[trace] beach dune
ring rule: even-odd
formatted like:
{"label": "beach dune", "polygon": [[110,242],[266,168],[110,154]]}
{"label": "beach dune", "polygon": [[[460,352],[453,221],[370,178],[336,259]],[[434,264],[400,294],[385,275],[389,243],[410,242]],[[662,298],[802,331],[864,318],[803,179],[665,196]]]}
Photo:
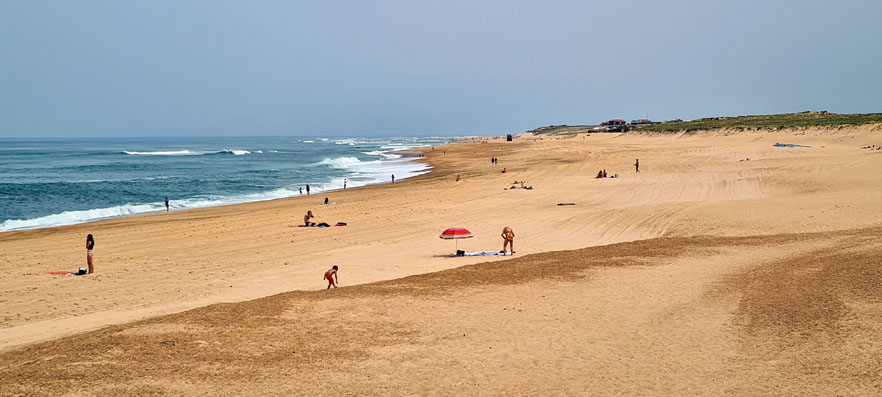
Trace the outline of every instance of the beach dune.
{"label": "beach dune", "polygon": [[[676,134],[600,134],[459,144],[423,150],[434,171],[403,182],[328,194],[335,205],[320,205],[322,197],[305,197],[116,219],[58,228],[0,233],[0,300],[4,304],[0,328],[0,379],[0,394],[55,394],[72,391],[90,394],[242,394],[261,389],[270,394],[431,394],[474,394],[871,393],[882,387],[879,340],[882,197],[878,176],[882,153],[859,149],[880,142],[878,125],[845,128]],[[515,257],[450,258],[454,244],[437,237],[447,227],[467,227],[476,237],[458,242],[465,251],[501,250],[503,226],[515,230]],[[88,232],[96,236],[96,274],[85,277],[46,275],[48,271],[77,268],[85,262],[84,241]],[[347,222],[348,227],[297,228],[308,209],[325,223]],[[340,266],[341,289],[325,291],[321,275],[332,265]],[[506,190],[516,181],[527,180],[534,190]],[[775,142],[799,144],[807,148],[775,148]],[[593,178],[601,168],[618,178]],[[632,166],[640,158],[640,174]]]}

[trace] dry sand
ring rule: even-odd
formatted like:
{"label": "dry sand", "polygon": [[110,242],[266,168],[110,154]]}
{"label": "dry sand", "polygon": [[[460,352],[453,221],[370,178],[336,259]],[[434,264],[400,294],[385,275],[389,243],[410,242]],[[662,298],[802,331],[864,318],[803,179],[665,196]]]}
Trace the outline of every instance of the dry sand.
{"label": "dry sand", "polygon": [[[472,394],[758,394],[879,394],[882,390],[882,240],[882,152],[859,148],[882,143],[882,126],[790,131],[727,131],[678,135],[600,134],[571,138],[451,145],[425,151],[434,172],[399,183],[327,194],[336,205],[324,206],[318,196],[120,219],[67,227],[0,234],[0,302],[3,308],[0,329],[0,394]],[[459,242],[461,250],[500,250],[502,226],[516,231],[516,258],[448,258],[454,243],[437,239],[442,229],[468,227],[477,237]],[[96,275],[86,277],[52,276],[43,273],[83,266],[85,233],[96,235]],[[327,223],[348,222],[350,226],[321,229],[294,227],[308,208]],[[340,266],[341,289],[324,292],[321,274],[334,263]],[[503,190],[515,180],[527,180],[534,190]],[[775,148],[774,142],[801,144],[811,148]],[[600,168],[621,178],[593,179]],[[635,174],[632,164],[639,156],[642,172]]]}

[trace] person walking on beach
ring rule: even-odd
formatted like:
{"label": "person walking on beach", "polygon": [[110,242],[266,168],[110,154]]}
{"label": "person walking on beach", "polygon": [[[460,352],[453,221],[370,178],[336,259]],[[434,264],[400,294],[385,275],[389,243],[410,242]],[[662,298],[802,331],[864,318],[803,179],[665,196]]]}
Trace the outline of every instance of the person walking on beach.
{"label": "person walking on beach", "polygon": [[635,164],[635,170],[638,174],[639,172],[639,159],[640,158],[636,159],[634,166]]}
{"label": "person walking on beach", "polygon": [[168,213],[169,211],[169,200],[166,196],[165,201],[165,206]]}
{"label": "person walking on beach", "polygon": [[395,182],[395,178],[394,174],[392,174],[391,178],[393,185]]}
{"label": "person walking on beach", "polygon": [[299,194],[302,195],[303,193],[303,187],[301,187],[303,186],[299,187]]}
{"label": "person walking on beach", "polygon": [[338,270],[338,266],[334,265],[332,268],[325,272],[323,280],[324,279],[328,281],[328,285],[327,289],[330,289],[332,285],[335,288],[337,288],[338,279],[338,275],[337,277],[337,281],[335,281],[335,275],[337,275]]}
{"label": "person walking on beach", "polygon": [[345,191],[348,181],[348,179],[344,178],[343,188]]}
{"label": "person walking on beach", "polygon": [[502,231],[501,236],[504,240],[504,244],[503,249],[501,252],[504,256],[506,251],[507,246],[512,256],[515,252],[513,249],[513,240],[515,235],[513,231],[510,227],[505,227]]}
{"label": "person walking on beach", "polygon": [[310,193],[310,187],[307,183],[306,187],[306,191],[308,196]]}
{"label": "person walking on beach", "polygon": [[92,234],[88,234],[86,241],[87,255],[87,265],[88,267],[87,274],[91,274],[94,272],[93,259],[93,249],[95,244],[94,239]]}
{"label": "person walking on beach", "polygon": [[307,214],[304,217],[304,225],[307,226],[313,226],[317,225],[315,223],[310,221],[311,218],[314,218],[314,216],[311,210],[308,210]]}

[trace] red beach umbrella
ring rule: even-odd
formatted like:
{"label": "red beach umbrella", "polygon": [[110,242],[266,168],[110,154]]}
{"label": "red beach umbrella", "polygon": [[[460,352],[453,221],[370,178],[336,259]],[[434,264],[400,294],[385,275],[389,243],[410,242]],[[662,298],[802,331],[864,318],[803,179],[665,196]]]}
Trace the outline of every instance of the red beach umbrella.
{"label": "red beach umbrella", "polygon": [[[474,237],[467,229],[463,228],[447,228],[439,237],[442,239],[451,239],[455,240],[469,238]],[[455,242],[457,250],[458,250],[458,242]]]}

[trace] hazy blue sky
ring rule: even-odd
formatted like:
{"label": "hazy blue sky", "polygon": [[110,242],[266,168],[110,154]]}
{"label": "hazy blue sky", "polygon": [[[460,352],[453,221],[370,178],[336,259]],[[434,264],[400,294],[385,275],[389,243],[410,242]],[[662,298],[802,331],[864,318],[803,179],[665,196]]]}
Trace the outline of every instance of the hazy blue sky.
{"label": "hazy blue sky", "polygon": [[774,1],[429,1],[58,1],[0,0],[0,137],[77,136],[318,135],[390,135],[503,134],[551,124],[587,124],[614,118],[688,119],[709,116],[824,110],[846,113],[882,112],[882,1]]}

